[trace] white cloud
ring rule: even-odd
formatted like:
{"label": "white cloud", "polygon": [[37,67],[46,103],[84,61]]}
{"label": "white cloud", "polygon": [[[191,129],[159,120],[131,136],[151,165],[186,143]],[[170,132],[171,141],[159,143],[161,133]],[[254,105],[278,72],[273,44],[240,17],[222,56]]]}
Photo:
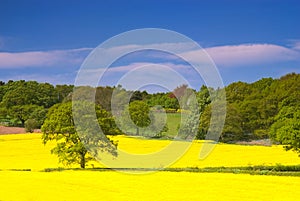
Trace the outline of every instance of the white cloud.
{"label": "white cloud", "polygon": [[29,80],[37,81],[43,83],[45,82],[55,84],[74,84],[74,74],[76,73],[65,73],[55,74],[49,75],[39,71],[31,73],[24,72],[21,72],[17,74],[10,75],[0,74],[0,80],[7,82],[7,81],[12,80],[22,80],[31,81]]}
{"label": "white cloud", "polygon": [[[202,78],[200,74],[191,66],[186,64],[176,64],[169,62],[163,63],[141,62],[131,63],[127,65],[123,65],[107,68],[80,69],[78,72],[75,85],[81,85],[98,86],[99,84],[105,86],[105,85],[116,86],[120,84],[130,89],[135,88],[132,86],[139,86],[144,85],[141,83],[152,81],[153,84],[167,86],[166,82],[169,82],[168,88],[174,88],[183,83],[188,83],[191,87],[195,88],[199,88],[204,83]],[[178,79],[178,77],[182,77],[182,79]],[[126,84],[125,85],[124,80],[126,80]]]}
{"label": "white cloud", "polygon": [[217,65],[226,66],[239,66],[255,64],[261,64],[278,62],[293,61],[300,61],[300,52],[295,50],[280,46],[271,44],[241,44],[243,45],[230,46],[226,46],[214,47],[205,49],[212,58]]}
{"label": "white cloud", "polygon": [[[93,67],[94,68],[88,68],[80,69],[76,72],[79,72],[91,74],[95,73],[96,74],[104,74],[102,73],[110,74],[121,73],[125,73],[129,71],[133,70],[142,66],[147,66],[151,71],[151,65],[155,66],[157,65],[164,66],[170,68],[179,72],[182,71],[186,73],[192,73],[190,72],[194,68],[189,65],[185,64],[177,64],[170,62],[134,62],[132,63],[128,63],[130,64],[116,66],[105,68],[100,68],[102,67],[97,68]],[[159,68],[155,67],[155,70],[159,70]],[[190,70],[189,71],[185,71],[188,70]]]}
{"label": "white cloud", "polygon": [[298,51],[300,51],[300,40],[296,41],[295,41],[292,47],[294,49]]}
{"label": "white cloud", "polygon": [[[164,48],[172,51],[176,53],[188,61],[200,62],[209,64],[210,62],[209,58],[206,53],[210,56],[213,61],[220,67],[237,67],[254,64],[254,65],[274,63],[279,62],[300,61],[300,41],[293,41],[293,44],[291,48],[286,47],[273,44],[247,44],[231,45],[211,47],[202,49],[197,48],[196,44],[190,43],[167,43],[148,45],[143,46],[133,45],[128,45],[126,46],[109,48],[106,52],[112,53],[116,53],[125,49],[128,50],[134,49],[142,47],[146,49],[159,49]],[[149,56],[153,58],[165,59],[170,61],[179,59],[169,54],[164,54],[152,52]]]}
{"label": "white cloud", "polygon": [[188,51],[194,49],[196,49],[197,44],[196,43],[186,42],[178,42],[174,43],[166,43],[148,44],[133,44],[129,45],[119,46],[106,47],[105,49],[111,53],[113,52],[113,53],[125,50],[138,49],[136,48],[151,49],[168,49],[172,50],[176,52]]}
{"label": "white cloud", "polygon": [[[276,45],[270,44],[241,44],[242,45],[212,47],[204,49],[209,55],[216,64],[220,67],[238,67],[246,65],[272,63],[277,62],[300,61],[300,52],[295,49],[291,49],[284,47]],[[182,53],[182,56],[192,61],[201,61],[201,58],[205,58],[201,49],[196,51],[191,51]]]}
{"label": "white cloud", "polygon": [[177,71],[183,70],[191,67],[187,66],[189,65],[179,64],[175,64],[170,62],[160,63],[142,62],[138,62],[136,63],[132,63],[128,65],[119,66],[110,68],[109,67],[107,71],[112,73],[117,72],[127,72],[136,68],[143,66],[148,66],[151,71],[151,65],[157,65],[157,64],[161,66],[161,67],[162,68],[157,68],[157,66],[155,66],[155,70],[163,69],[162,67],[168,67]]}
{"label": "white cloud", "polygon": [[[239,66],[255,64],[261,64],[284,61],[300,61],[300,41],[293,42],[293,47],[289,48],[272,44],[244,44],[228,46],[221,46],[206,48],[204,49],[210,56],[217,65],[221,67],[226,66]],[[4,69],[31,67],[67,66],[74,65],[80,65],[84,59],[93,48],[81,48],[79,49],[63,50],[41,51],[19,52],[14,53],[8,52],[0,52],[0,68]],[[163,44],[144,45],[146,46],[136,45],[129,45],[118,47],[107,48],[106,53],[116,55],[124,50],[131,50],[138,49],[142,47],[146,49],[156,49],[165,48],[173,51],[191,61],[196,61],[207,60],[207,57],[202,50],[195,50],[195,45],[188,43],[161,43]],[[159,54],[151,53],[150,57],[164,59],[171,61],[176,59],[176,57],[166,54]],[[121,67],[114,69],[114,71],[121,70]],[[0,39],[0,48],[1,46],[1,37]]]}
{"label": "white cloud", "polygon": [[[171,55],[174,54],[179,54],[183,52],[191,51],[195,50],[199,47],[196,43],[186,42],[187,43],[181,42],[179,42],[175,43],[169,43],[147,44],[135,44],[120,46],[102,47],[96,50],[98,50],[96,54],[97,56],[97,53],[101,53],[101,56],[105,55],[116,59],[120,57],[124,56],[128,54],[135,53],[135,54],[141,51],[150,50],[155,50],[158,52],[154,52],[150,53],[153,54],[152,58],[174,59],[175,57]],[[164,54],[162,57],[162,54],[158,51],[162,51],[168,53],[170,54]],[[147,56],[151,56],[151,55],[147,54]]]}
{"label": "white cloud", "polygon": [[[75,72],[88,54],[94,48],[81,48],[77,49],[63,50],[41,51],[17,52],[0,52],[0,69],[17,72],[10,74],[20,77],[11,77],[6,79],[26,79],[43,80],[55,83],[65,80],[74,80],[76,72]],[[300,41],[294,41],[290,48],[272,44],[243,44],[237,45],[212,47],[204,49],[211,57],[217,65],[219,69],[226,67],[240,67],[252,65],[257,66],[267,64],[276,64],[276,62],[284,62],[295,61],[300,63]],[[193,84],[197,89],[200,78],[190,65],[178,62],[178,58],[165,54],[157,54],[153,51],[144,61],[142,55],[135,55],[139,62],[135,62],[134,57],[127,61],[128,65],[121,65],[109,68],[105,74],[106,78],[104,83],[113,84],[125,74],[141,66],[148,66],[152,64],[167,66],[190,80],[195,80]],[[172,50],[187,59],[193,61],[202,61],[207,62],[207,57],[202,50],[197,50],[193,44],[189,43],[167,43],[163,44],[156,44],[144,46],[134,45],[129,45],[109,48],[105,50],[107,54],[117,55],[125,49],[129,51],[142,47],[147,49],[160,49],[166,47],[166,49]],[[92,69],[86,69],[83,75],[83,81],[97,79],[97,77],[104,69],[98,68]],[[26,67],[32,67],[41,68],[45,67],[50,68],[55,67],[58,69],[54,76],[46,74],[42,69],[33,74]],[[166,73],[165,69],[156,66],[155,71],[156,75]],[[202,79],[211,77],[212,71],[207,71],[203,68],[201,72],[205,75]],[[146,79],[148,71],[143,71],[143,75]],[[58,70],[66,67],[69,69],[65,71]],[[2,77],[6,75],[2,73]]]}
{"label": "white cloud", "polygon": [[87,54],[93,48],[82,48],[78,49],[63,50],[45,51],[41,51],[19,52],[14,53],[8,52],[0,52],[0,68],[4,69],[7,68],[14,68],[33,67],[56,66],[54,65],[62,66],[80,64],[83,60]]}

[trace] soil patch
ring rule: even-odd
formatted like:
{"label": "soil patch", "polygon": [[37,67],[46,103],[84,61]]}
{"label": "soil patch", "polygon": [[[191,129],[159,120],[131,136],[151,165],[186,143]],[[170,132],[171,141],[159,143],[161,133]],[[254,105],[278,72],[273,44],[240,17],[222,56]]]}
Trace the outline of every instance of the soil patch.
{"label": "soil patch", "polygon": [[253,145],[268,146],[272,146],[272,143],[270,139],[262,139],[260,140],[244,141],[240,141],[236,142],[236,144],[247,145]]}
{"label": "soil patch", "polygon": [[[7,134],[22,134],[26,133],[25,128],[17,127],[12,127],[0,126],[0,135]],[[35,133],[39,133],[40,131],[40,129],[35,129],[34,131]]]}

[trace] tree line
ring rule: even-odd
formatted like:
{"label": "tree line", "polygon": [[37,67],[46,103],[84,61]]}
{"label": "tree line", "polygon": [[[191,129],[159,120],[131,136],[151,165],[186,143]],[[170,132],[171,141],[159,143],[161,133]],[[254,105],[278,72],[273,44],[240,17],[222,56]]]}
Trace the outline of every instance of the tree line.
{"label": "tree line", "polygon": [[[287,150],[292,149],[300,154],[300,74],[292,73],[281,77],[279,79],[265,78],[259,80],[253,83],[237,82],[231,84],[225,87],[227,103],[226,102],[227,108],[225,124],[219,141],[228,142],[234,142],[240,140],[246,140],[270,138],[273,142],[283,144]],[[204,138],[210,123],[211,107],[210,102],[201,113],[198,135],[199,140]]]}
{"label": "tree line", "polygon": [[26,81],[22,80],[18,81],[13,81],[11,80],[6,83],[0,81],[0,115],[1,123],[8,126],[20,126],[24,127],[26,123],[27,124],[31,124],[30,128],[40,128],[44,121],[48,110],[50,108],[54,105],[63,101],[70,93],[73,89],[73,85],[58,85],[54,86],[48,83],[39,83],[35,81]]}
{"label": "tree line", "polygon": [[[220,136],[220,142],[235,142],[241,140],[247,140],[271,138],[274,142],[284,144],[287,150],[292,149],[299,152],[300,146],[300,74],[290,73],[277,79],[269,78],[264,78],[252,83],[241,82],[241,81],[230,84],[223,89],[214,89],[203,85],[199,90],[192,89],[185,85],[178,86],[171,92],[163,92],[150,94],[145,91],[135,91],[125,90],[122,86],[106,87],[100,86],[95,88],[87,86],[77,87],[70,85],[58,85],[54,86],[48,83],[39,83],[35,81],[16,81],[0,82],[0,123],[10,126],[25,126],[31,133],[34,128],[42,128],[44,144],[51,140],[65,138],[52,151],[62,157],[60,161],[70,163],[77,160],[83,168],[87,159],[87,149],[81,144],[82,139],[78,137],[72,117],[72,106],[71,101],[78,100],[84,108],[91,103],[85,103],[86,99],[92,100],[96,106],[97,120],[106,135],[121,134],[120,125],[130,126],[137,134],[148,131],[142,128],[151,125],[148,130],[160,131],[151,137],[161,137],[168,129],[160,115],[156,115],[163,111],[189,116],[185,120],[185,127],[178,128],[178,134],[187,140],[191,133],[195,133],[197,139],[205,139],[210,125],[212,104],[221,92],[226,91],[226,114],[225,123]],[[91,147],[102,142],[107,144],[108,151],[115,154],[113,147],[117,143],[93,137],[88,139]],[[112,111],[117,115],[126,117],[120,122],[113,118]],[[223,104],[214,104],[216,111],[222,111]],[[191,96],[195,96],[195,102],[191,104]],[[132,119],[132,123],[128,122],[128,117]],[[75,155],[70,150],[77,150]],[[84,130],[89,130],[89,125]],[[83,116],[90,118],[88,114]],[[193,107],[194,104],[199,107]]]}

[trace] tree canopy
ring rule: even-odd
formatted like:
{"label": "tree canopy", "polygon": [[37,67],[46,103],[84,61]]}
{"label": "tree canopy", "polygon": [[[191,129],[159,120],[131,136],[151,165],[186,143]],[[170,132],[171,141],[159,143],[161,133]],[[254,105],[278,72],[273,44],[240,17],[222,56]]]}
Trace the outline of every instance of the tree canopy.
{"label": "tree canopy", "polygon": [[[300,74],[291,73],[277,79],[269,78],[264,78],[252,83],[246,83],[241,81],[232,83],[225,87],[227,102],[227,115],[220,140],[226,142],[233,142],[241,140],[252,140],[270,138],[278,143],[285,144],[293,150],[299,142],[299,137],[297,123],[297,115],[300,105]],[[162,127],[165,125],[164,116],[159,114],[162,111],[177,113],[183,115],[190,114],[185,123],[186,127],[181,128],[180,133],[184,136],[189,136],[191,132],[198,130],[197,135],[198,139],[204,139],[207,134],[208,125],[210,125],[210,113],[212,101],[220,90],[208,87],[203,85],[199,90],[190,89],[187,85],[180,85],[171,92],[164,92],[149,94],[145,91],[132,91],[122,88],[122,86],[110,87],[75,87],[79,100],[83,100],[87,97],[108,112],[112,111],[112,97],[114,99],[116,114],[120,116],[129,100],[130,105],[128,109],[128,113],[134,125],[139,126],[131,133],[139,133],[141,128],[156,129],[153,127]],[[72,101],[74,85],[61,85],[53,86],[47,83],[39,83],[35,81],[27,81],[21,80],[17,81],[0,82],[0,123],[9,121],[11,125],[19,125],[24,126],[27,120],[33,125],[38,127],[42,125],[47,112],[53,105]],[[195,94],[198,102],[199,109],[196,113],[193,108],[189,107],[189,95]],[[191,124],[200,119],[200,125]],[[287,133],[294,135],[288,137]],[[156,115],[157,118],[152,118]]]}
{"label": "tree canopy", "polygon": [[[116,144],[111,141],[108,137],[104,137],[98,133],[96,128],[90,126],[93,121],[97,121],[101,127],[101,129],[105,135],[116,134],[120,134],[120,131],[116,127],[113,119],[110,114],[97,105],[95,106],[97,115],[97,120],[93,120],[90,115],[81,115],[87,112],[82,113],[78,110],[86,110],[92,103],[82,101],[73,104],[77,104],[77,114],[73,114],[72,106],[72,102],[63,103],[57,104],[50,108],[45,121],[42,127],[42,139],[44,144],[54,140],[57,144],[51,151],[51,153],[58,155],[60,162],[66,165],[75,164],[80,164],[80,168],[85,168],[87,162],[94,159],[96,157],[102,152],[108,152],[115,156],[117,155],[116,148]],[[80,115],[81,120],[82,123],[76,127],[73,119],[73,115]],[[87,154],[89,150],[91,154]],[[79,136],[78,130],[80,134]]]}
{"label": "tree canopy", "polygon": [[140,133],[140,128],[146,127],[150,125],[151,121],[150,116],[150,109],[146,102],[140,101],[134,101],[129,104],[129,105],[124,111],[124,112],[122,115],[123,123],[127,124],[130,127],[134,127],[136,130],[136,135],[139,135]]}
{"label": "tree canopy", "polygon": [[285,145],[286,150],[292,150],[296,151],[299,155],[300,157],[300,107],[290,106],[291,107],[286,106],[284,107],[283,107],[275,118],[275,123],[271,126],[270,131],[270,135],[271,139],[275,141]]}
{"label": "tree canopy", "polygon": [[2,82],[0,86],[0,117],[9,120],[15,126],[24,126],[27,119],[32,119],[36,122],[35,126],[40,127],[42,124],[48,109],[55,104],[63,101],[73,89],[73,85],[60,85],[54,86],[48,83],[39,83],[35,81],[27,81],[22,80],[18,81],[10,81],[6,83]]}

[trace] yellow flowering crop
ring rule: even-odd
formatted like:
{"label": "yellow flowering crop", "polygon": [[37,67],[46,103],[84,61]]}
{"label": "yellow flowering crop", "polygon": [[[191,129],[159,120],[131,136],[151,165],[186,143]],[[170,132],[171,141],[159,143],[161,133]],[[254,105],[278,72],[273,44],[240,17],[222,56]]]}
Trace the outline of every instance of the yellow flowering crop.
{"label": "yellow flowering crop", "polygon": [[[300,177],[276,176],[270,176],[224,173],[200,173],[178,172],[157,172],[145,174],[129,174],[112,171],[81,171],[39,172],[46,168],[53,168],[61,166],[56,156],[50,154],[50,150],[54,146],[55,142],[45,146],[41,143],[41,134],[26,134],[22,135],[0,135],[0,190],[0,201],[15,200],[114,200],[120,201],[149,200],[243,200],[297,200],[300,196],[299,188],[300,182]],[[194,141],[191,147],[180,160],[174,163],[171,167],[206,167],[229,166],[270,165],[280,164],[285,165],[300,164],[300,159],[295,152],[287,152],[280,146],[274,146],[270,147],[218,144],[208,157],[203,160],[198,160],[199,152],[203,143],[202,141]],[[151,153],[161,150],[171,142],[167,140],[148,140],[137,138],[121,136],[117,136],[113,139],[119,141],[119,148],[129,153],[144,154]],[[9,169],[31,169],[31,171],[13,171]]]}
{"label": "yellow flowering crop", "polygon": [[0,200],[4,201],[9,200],[33,200],[54,201],[65,200],[69,201],[80,200],[91,200],[140,201],[160,201],[180,201],[191,200],[195,201],[200,200],[220,200],[224,201],[228,200],[232,201],[237,200],[249,201],[257,200],[276,201],[289,200],[294,201],[300,198],[299,188],[300,184],[300,179],[296,177],[262,176],[237,174],[215,173],[199,173],[177,172],[160,172],[142,175],[135,175],[109,171],[104,172],[94,171],[74,171],[52,172],[30,172],[0,171],[1,184],[0,185]]}
{"label": "yellow flowering crop", "polygon": [[[291,151],[286,152],[282,146],[253,146],[239,145],[217,144],[209,156],[203,160],[199,160],[199,153],[203,144],[203,141],[194,141],[188,151],[177,161],[171,167],[212,167],[225,166],[229,167],[238,166],[261,165],[274,165],[278,164],[287,165],[291,165],[300,164],[300,157],[295,153]],[[40,134],[27,134],[19,135],[4,135],[0,136],[0,157],[1,161],[0,165],[0,169],[25,169],[40,170],[46,168],[53,168],[61,166],[58,162],[57,156],[50,154],[50,150],[55,145],[55,141],[45,146],[42,143]],[[113,138],[118,141],[118,149],[134,154],[144,154],[156,152],[167,146],[171,142],[168,140],[148,140],[137,138],[121,136],[118,136]],[[101,166],[100,164],[96,164],[96,166]]]}

